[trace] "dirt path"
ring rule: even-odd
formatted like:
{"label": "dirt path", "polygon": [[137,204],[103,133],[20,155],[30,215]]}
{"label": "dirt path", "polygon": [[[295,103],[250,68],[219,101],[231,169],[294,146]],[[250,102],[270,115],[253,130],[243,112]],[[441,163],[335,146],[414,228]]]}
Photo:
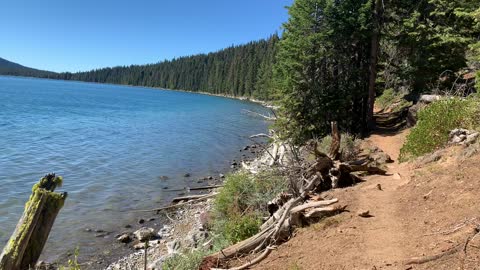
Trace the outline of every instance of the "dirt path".
{"label": "dirt path", "polygon": [[[388,176],[367,176],[365,182],[350,188],[334,190],[326,193],[326,196],[339,198],[342,204],[347,204],[350,212],[339,216],[328,219],[318,224],[313,225],[306,229],[301,229],[295,237],[280,247],[277,252],[273,254],[255,269],[401,269],[402,260],[411,255],[407,249],[409,236],[404,227],[403,221],[409,213],[407,209],[401,209],[397,192],[400,187],[409,181],[410,170],[406,165],[397,163],[399,151],[409,130],[405,130],[395,134],[373,134],[368,139],[372,144],[377,146],[392,157],[396,162],[388,164]],[[356,213],[360,210],[368,210],[373,217],[367,218],[361,218]]]}

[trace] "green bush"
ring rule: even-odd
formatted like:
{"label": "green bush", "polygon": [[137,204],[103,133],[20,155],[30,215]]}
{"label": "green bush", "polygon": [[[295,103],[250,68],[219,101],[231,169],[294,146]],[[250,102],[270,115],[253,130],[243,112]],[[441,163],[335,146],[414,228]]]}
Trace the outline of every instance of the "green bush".
{"label": "green bush", "polygon": [[[353,160],[357,156],[360,151],[360,141],[356,139],[351,135],[347,133],[343,133],[345,134],[341,134],[341,141],[340,145],[341,159],[344,160]],[[332,140],[331,134],[320,140],[317,145],[317,149],[323,153],[329,153],[330,147]]]}
{"label": "green bush", "polygon": [[431,104],[419,112],[417,125],[413,128],[407,137],[404,145],[400,151],[400,161],[404,161],[421,156],[425,154],[430,153],[447,144],[450,131],[456,128],[478,129],[479,125],[480,99],[476,96],[472,96],[466,99],[454,98],[444,99]]}
{"label": "green bush", "polygon": [[162,270],[191,270],[198,269],[203,259],[207,254],[205,250],[195,250],[182,254],[178,254],[173,256],[166,259],[162,266]]}
{"label": "green bush", "polygon": [[238,172],[234,174],[228,175],[223,188],[216,197],[214,207],[214,225],[213,231],[217,236],[216,243],[223,245],[232,244],[245,239],[257,233],[261,224],[261,217],[267,215],[266,204],[278,194],[286,190],[288,186],[286,180],[281,176],[275,172],[264,172],[257,175],[253,175],[246,172]]}
{"label": "green bush", "polygon": [[412,105],[412,102],[410,102],[404,99],[404,94],[399,93],[394,91],[392,88],[388,88],[383,91],[382,95],[376,98],[375,102],[378,107],[383,110],[387,109],[391,109],[392,111],[396,111],[401,110],[401,109]]}

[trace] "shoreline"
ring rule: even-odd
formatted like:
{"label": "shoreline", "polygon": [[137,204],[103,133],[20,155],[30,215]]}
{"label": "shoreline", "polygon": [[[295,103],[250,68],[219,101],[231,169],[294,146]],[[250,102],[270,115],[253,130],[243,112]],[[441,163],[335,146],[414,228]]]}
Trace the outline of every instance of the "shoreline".
{"label": "shoreline", "polygon": [[[148,250],[148,255],[157,254],[166,254],[167,250],[166,245],[172,241],[182,243],[182,247],[186,247],[185,243],[190,243],[198,237],[192,235],[202,234],[205,230],[199,230],[199,224],[200,210],[209,208],[211,199],[183,206],[164,212],[153,211],[145,212],[138,212],[130,221],[115,228],[84,228],[85,233],[89,234],[92,239],[98,237],[105,238],[105,244],[96,245],[93,249],[95,255],[88,255],[82,256],[82,247],[79,245],[79,257],[78,261],[82,268],[87,270],[102,269],[123,269],[119,263],[126,261],[130,263],[140,258],[139,262],[143,268],[143,255],[140,256],[139,253],[143,254],[143,250],[139,250],[134,247],[141,242],[134,240],[133,233],[138,230],[145,227],[153,229],[155,233],[165,231],[165,228],[169,228],[165,235],[150,242],[152,251]],[[218,184],[222,184],[224,180],[223,176],[235,172],[242,167],[242,163],[252,161],[262,155],[263,151],[261,145],[266,145],[263,141],[243,147],[231,161],[232,165],[228,168],[219,171],[217,175],[202,177],[198,179],[194,177],[190,178],[189,185],[176,196],[208,194],[214,190],[208,190],[190,191],[187,187],[194,186],[203,187]],[[55,267],[67,265],[68,261],[73,258],[74,251],[72,250],[62,254],[52,261],[47,261],[46,265],[51,265]],[[127,243],[123,243],[117,239],[126,234],[130,236],[132,240]],[[164,207],[172,204],[167,202],[161,205],[151,202],[151,208]],[[172,190],[173,193],[181,190]],[[185,227],[191,227],[187,231]],[[116,264],[117,268],[111,268]],[[125,212],[118,212],[119,215]],[[181,227],[181,230],[175,227]],[[186,240],[185,235],[188,236]]]}
{"label": "shoreline", "polygon": [[157,87],[147,86],[134,85],[122,84],[108,83],[94,82],[75,80],[68,80],[48,78],[34,77],[21,76],[11,75],[4,75],[0,74],[0,77],[21,78],[31,79],[46,80],[56,81],[71,82],[83,83],[104,85],[121,86],[136,88],[143,88],[157,90],[171,91],[188,93],[204,95],[219,97],[232,99],[254,103],[270,109],[275,110],[279,107],[274,105],[271,101],[266,101],[255,99],[251,97],[243,96],[236,96],[225,94],[218,94],[201,91],[193,91],[181,89],[173,89]]}

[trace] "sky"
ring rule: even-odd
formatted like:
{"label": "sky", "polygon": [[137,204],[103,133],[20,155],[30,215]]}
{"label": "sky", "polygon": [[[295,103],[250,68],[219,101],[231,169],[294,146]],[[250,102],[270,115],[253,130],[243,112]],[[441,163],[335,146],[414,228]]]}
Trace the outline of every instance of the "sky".
{"label": "sky", "polygon": [[288,20],[288,13],[285,7],[291,5],[294,0],[113,0],[0,0],[0,57],[30,67],[59,72],[67,71],[71,72],[82,71],[111,66],[153,63],[176,57],[211,52],[236,44],[241,44],[267,37],[276,32],[281,33],[281,25]]}

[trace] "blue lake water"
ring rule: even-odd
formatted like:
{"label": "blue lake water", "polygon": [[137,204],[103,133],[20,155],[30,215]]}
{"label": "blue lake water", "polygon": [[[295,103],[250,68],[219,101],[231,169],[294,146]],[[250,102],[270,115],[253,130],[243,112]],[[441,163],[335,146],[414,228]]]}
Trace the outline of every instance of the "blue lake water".
{"label": "blue lake water", "polygon": [[[64,177],[64,186],[60,189],[68,192],[68,198],[54,226],[44,254],[53,255],[76,246],[82,247],[96,244],[91,235],[84,234],[85,228],[114,228],[130,222],[134,215],[127,210],[149,208],[161,205],[173,195],[163,187],[175,188],[196,185],[198,178],[208,175],[216,175],[230,166],[229,161],[239,156],[239,149],[250,143],[249,135],[266,131],[269,123],[245,113],[243,109],[260,112],[266,111],[263,107],[249,102],[197,94],[145,88],[0,76],[0,244],[6,243],[20,216],[33,184],[46,173],[54,172]],[[161,180],[159,176],[168,176],[168,180]],[[192,174],[190,178],[183,177],[187,172]]]}

